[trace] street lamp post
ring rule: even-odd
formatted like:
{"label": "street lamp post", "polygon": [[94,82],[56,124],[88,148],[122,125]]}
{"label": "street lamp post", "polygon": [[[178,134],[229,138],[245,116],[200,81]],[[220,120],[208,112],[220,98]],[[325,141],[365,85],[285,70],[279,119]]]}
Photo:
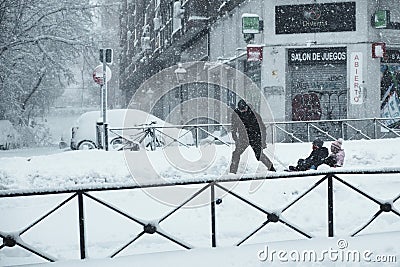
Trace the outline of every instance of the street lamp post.
{"label": "street lamp post", "polygon": [[178,83],[179,83],[179,87],[180,95],[179,93],[180,99],[180,113],[181,119],[180,117],[181,123],[182,125],[183,123],[183,106],[182,104],[184,100],[183,99],[183,83],[185,82],[187,73],[186,69],[184,68],[183,67],[181,63],[178,63],[178,68],[174,70]]}

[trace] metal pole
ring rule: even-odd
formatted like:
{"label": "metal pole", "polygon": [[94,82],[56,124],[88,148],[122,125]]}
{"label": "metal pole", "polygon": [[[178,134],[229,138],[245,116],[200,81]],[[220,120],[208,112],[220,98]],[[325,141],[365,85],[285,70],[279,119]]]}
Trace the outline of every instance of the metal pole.
{"label": "metal pole", "polygon": [[195,128],[195,143],[197,149],[199,145],[199,130],[197,125]]}
{"label": "metal pole", "polygon": [[103,77],[102,96],[102,115],[103,119],[104,135],[104,147],[107,152],[108,150],[108,142],[107,123],[107,88],[106,71],[107,67],[106,60],[105,50],[104,48],[103,57]]}
{"label": "metal pole", "polygon": [[79,223],[80,243],[80,253],[81,259],[85,259],[86,257],[85,237],[85,228],[84,219],[85,221],[84,215],[83,196],[82,192],[78,192],[78,203]]}
{"label": "metal pole", "polygon": [[329,175],[328,180],[327,178],[328,186],[328,237],[333,237],[334,235],[334,224],[333,220],[334,215],[333,210],[333,180],[332,175]]}
{"label": "metal pole", "polygon": [[215,213],[215,187],[214,183],[212,183],[211,188],[211,225],[212,243],[212,247],[216,247],[216,230]]}

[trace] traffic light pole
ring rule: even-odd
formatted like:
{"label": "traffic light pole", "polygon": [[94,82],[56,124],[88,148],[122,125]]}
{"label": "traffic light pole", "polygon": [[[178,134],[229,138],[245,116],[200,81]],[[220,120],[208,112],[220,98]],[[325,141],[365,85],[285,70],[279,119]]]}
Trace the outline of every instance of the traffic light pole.
{"label": "traffic light pole", "polygon": [[101,92],[102,100],[102,112],[104,135],[104,148],[107,152],[108,150],[108,132],[107,113],[107,90],[106,69],[107,65],[106,62],[106,58],[107,57],[103,56],[103,83],[101,87],[102,93]]}

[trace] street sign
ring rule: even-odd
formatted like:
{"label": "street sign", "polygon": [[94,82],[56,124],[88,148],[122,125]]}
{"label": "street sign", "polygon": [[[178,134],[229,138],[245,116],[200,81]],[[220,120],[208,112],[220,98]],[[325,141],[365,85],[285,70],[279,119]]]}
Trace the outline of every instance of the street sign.
{"label": "street sign", "polygon": [[113,60],[113,50],[111,49],[104,49],[100,49],[100,62],[103,62],[104,58],[104,50],[105,50],[105,61],[106,59],[105,63],[107,63],[111,64]]}
{"label": "street sign", "polygon": [[[103,85],[103,65],[101,64],[96,67],[93,73],[93,79],[97,84],[102,85]],[[107,65],[106,70],[106,81],[109,82],[112,76],[112,74],[111,70]]]}

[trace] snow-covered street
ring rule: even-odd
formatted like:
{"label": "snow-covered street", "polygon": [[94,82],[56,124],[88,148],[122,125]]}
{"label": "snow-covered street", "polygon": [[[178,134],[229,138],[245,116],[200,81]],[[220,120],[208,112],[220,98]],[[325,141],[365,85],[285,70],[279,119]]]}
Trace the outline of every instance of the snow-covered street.
{"label": "snow-covered street", "polygon": [[[283,219],[315,237],[310,240],[280,223],[268,225],[237,248],[232,247],[254,230],[265,220],[266,216],[221,190],[215,192],[223,201],[216,209],[217,235],[217,249],[207,249],[210,245],[210,219],[209,196],[203,194],[195,201],[206,201],[192,203],[161,224],[161,230],[192,245],[195,249],[185,252],[178,246],[156,235],[147,235],[142,237],[114,260],[98,260],[109,255],[140,232],[140,226],[131,223],[89,200],[85,202],[88,248],[88,256],[97,260],[80,262],[89,266],[129,266],[135,262],[147,266],[159,266],[162,262],[159,257],[176,266],[189,265],[195,259],[197,266],[254,266],[266,264],[269,260],[261,261],[256,254],[268,244],[269,250],[316,250],[319,256],[325,249],[337,249],[337,243],[341,238],[350,244],[348,248],[362,251],[369,250],[378,255],[396,256],[399,262],[400,217],[393,213],[382,214],[357,237],[353,238],[349,235],[366,223],[379,210],[379,206],[340,183],[334,182],[335,238],[327,238],[326,191],[325,182],[316,188],[300,202],[282,214]],[[233,178],[237,176],[227,175],[232,148],[222,145],[206,144],[202,149],[178,147],[182,158],[178,165],[169,151],[108,152],[95,150],[87,151],[67,151],[49,155],[9,157],[0,158],[0,187],[11,192],[53,190],[59,191],[67,188],[129,185],[159,183],[173,183],[178,182]],[[76,209],[72,202],[24,235],[25,242],[32,244],[63,261],[79,258]],[[233,191],[270,212],[279,211],[316,183],[322,176],[282,179],[269,179],[262,182],[250,181],[230,184]],[[400,145],[400,139],[377,140],[345,141],[343,146],[346,152],[345,168],[337,169],[342,172],[399,169],[400,155],[397,150]],[[152,190],[131,190],[91,193],[107,202],[144,221],[155,221],[172,210],[171,191],[166,187],[161,195],[153,194]],[[0,212],[5,215],[0,222],[0,232],[14,232],[24,228],[68,196],[67,194],[56,196],[0,198]],[[311,143],[295,143],[270,145],[268,151],[274,151],[277,173],[267,172],[264,166],[259,166],[251,150],[247,150],[241,162],[238,176],[278,176],[289,174],[282,171],[287,165],[295,163],[299,157],[306,157],[311,150]],[[376,175],[339,175],[339,177],[382,202],[395,200],[400,194],[400,182],[398,174]],[[44,262],[39,258],[17,247],[0,249],[0,265],[13,265],[34,262]],[[323,260],[323,265],[343,266],[343,261]],[[127,256],[177,249],[181,251],[137,256]],[[347,266],[362,266],[369,263],[361,259],[360,263],[350,262]],[[79,263],[66,261],[59,266],[74,266]],[[297,266],[305,263],[288,260],[289,266]],[[393,203],[393,210],[400,211],[400,201]],[[201,184],[187,187],[188,191],[202,188]],[[325,173],[331,170],[326,166],[322,166],[318,169]],[[282,261],[276,258],[271,262],[275,264]],[[176,154],[177,147],[168,148]],[[398,266],[395,262],[384,266]],[[150,175],[159,174],[156,180]],[[313,262],[316,266],[322,262]],[[186,194],[183,200],[191,195]]]}

